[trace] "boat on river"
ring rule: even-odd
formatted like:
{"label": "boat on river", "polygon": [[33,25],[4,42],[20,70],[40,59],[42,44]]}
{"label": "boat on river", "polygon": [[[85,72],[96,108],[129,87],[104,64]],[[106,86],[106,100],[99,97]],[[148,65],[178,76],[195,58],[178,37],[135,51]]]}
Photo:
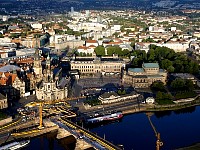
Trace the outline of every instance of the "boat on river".
{"label": "boat on river", "polygon": [[122,112],[110,112],[112,113],[104,114],[99,114],[91,117],[87,119],[86,120],[87,123],[97,123],[109,121],[117,120],[122,118],[123,116]]}
{"label": "boat on river", "polygon": [[0,150],[18,150],[27,146],[30,142],[30,140],[22,140],[24,141],[14,142],[10,143],[4,146],[0,147]]}

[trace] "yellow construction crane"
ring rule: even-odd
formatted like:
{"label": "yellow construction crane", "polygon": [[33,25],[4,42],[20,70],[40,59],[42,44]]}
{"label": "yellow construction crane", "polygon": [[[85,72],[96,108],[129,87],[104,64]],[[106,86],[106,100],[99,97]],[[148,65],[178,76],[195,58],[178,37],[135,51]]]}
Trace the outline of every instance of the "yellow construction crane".
{"label": "yellow construction crane", "polygon": [[43,126],[42,125],[43,120],[42,119],[42,113],[43,107],[43,103],[40,103],[39,108],[39,127],[37,128],[42,129]]}
{"label": "yellow construction crane", "polygon": [[73,98],[68,98],[61,100],[60,98],[59,100],[47,101],[33,102],[29,103],[26,105],[24,106],[27,107],[33,107],[38,106],[39,108],[39,127],[37,128],[42,129],[43,127],[43,123],[42,125],[43,119],[42,117],[43,105],[54,104],[61,102],[66,102],[66,100],[71,100],[76,99],[83,98],[85,97],[75,97]]}
{"label": "yellow construction crane", "polygon": [[154,131],[156,138],[157,138],[156,143],[156,150],[160,150],[160,147],[163,146],[163,143],[160,138],[160,133],[156,131],[156,129],[153,124],[150,118],[153,114],[151,113],[146,113],[146,114],[151,125]]}

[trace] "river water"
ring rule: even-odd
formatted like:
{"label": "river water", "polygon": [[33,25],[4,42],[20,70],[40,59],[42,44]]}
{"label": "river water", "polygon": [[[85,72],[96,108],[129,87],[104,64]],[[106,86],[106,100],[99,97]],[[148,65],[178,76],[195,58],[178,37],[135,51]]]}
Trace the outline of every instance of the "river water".
{"label": "river water", "polygon": [[[154,125],[156,129],[161,135],[161,139],[164,144],[162,148],[164,150],[170,150],[175,149],[181,147],[188,146],[195,143],[200,142],[200,106],[196,106],[198,107],[193,107],[181,110],[175,111],[158,112],[151,116],[151,120]],[[115,144],[120,144],[124,145],[124,150],[155,150],[156,138],[153,130],[151,126],[145,113],[138,113],[124,116],[122,120],[118,122],[114,122],[106,125],[97,126],[97,127],[90,128],[91,131],[102,137]],[[50,140],[45,137],[40,137],[32,139],[31,143],[27,149],[61,150],[64,149],[62,145],[66,145],[65,142],[59,142],[55,140]],[[67,149],[72,149],[73,145],[72,147]]]}

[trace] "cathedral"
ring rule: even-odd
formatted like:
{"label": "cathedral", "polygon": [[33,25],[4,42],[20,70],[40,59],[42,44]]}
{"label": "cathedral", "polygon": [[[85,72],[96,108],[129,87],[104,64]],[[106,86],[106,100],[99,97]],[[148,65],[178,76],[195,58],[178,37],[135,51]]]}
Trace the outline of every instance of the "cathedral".
{"label": "cathedral", "polygon": [[51,65],[51,59],[49,55],[49,53],[46,59],[46,65],[44,69],[42,69],[42,68],[39,51],[37,48],[35,52],[34,68],[35,76],[36,76],[36,80],[32,82],[37,82],[31,84],[36,85],[35,92],[37,93],[35,93],[38,100],[46,100],[46,101],[50,100],[50,101],[54,100],[58,100],[67,98],[68,94],[68,90],[70,79],[66,77],[61,77],[60,74],[63,71],[58,71],[60,72],[55,75],[54,76],[53,71]]}

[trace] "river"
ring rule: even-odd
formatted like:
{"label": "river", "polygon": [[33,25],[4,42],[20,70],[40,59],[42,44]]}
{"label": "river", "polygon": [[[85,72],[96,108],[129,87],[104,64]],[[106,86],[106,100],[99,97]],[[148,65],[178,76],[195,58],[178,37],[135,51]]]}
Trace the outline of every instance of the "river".
{"label": "river", "polygon": [[[154,125],[156,129],[161,135],[161,139],[164,144],[162,148],[164,150],[170,150],[175,149],[181,147],[188,146],[195,143],[200,142],[200,106],[196,106],[198,107],[193,107],[181,110],[174,111],[158,112],[151,116],[151,120]],[[109,141],[115,144],[120,144],[124,145],[124,150],[155,150],[156,138],[153,130],[151,126],[145,113],[138,113],[124,116],[122,120],[118,122],[114,122],[109,124],[96,127],[90,128],[90,130],[100,136],[105,137]],[[34,149],[52,149],[59,150],[63,149],[62,144],[54,140],[52,141],[42,137],[43,140],[41,140],[41,136],[32,140],[30,146]]]}

